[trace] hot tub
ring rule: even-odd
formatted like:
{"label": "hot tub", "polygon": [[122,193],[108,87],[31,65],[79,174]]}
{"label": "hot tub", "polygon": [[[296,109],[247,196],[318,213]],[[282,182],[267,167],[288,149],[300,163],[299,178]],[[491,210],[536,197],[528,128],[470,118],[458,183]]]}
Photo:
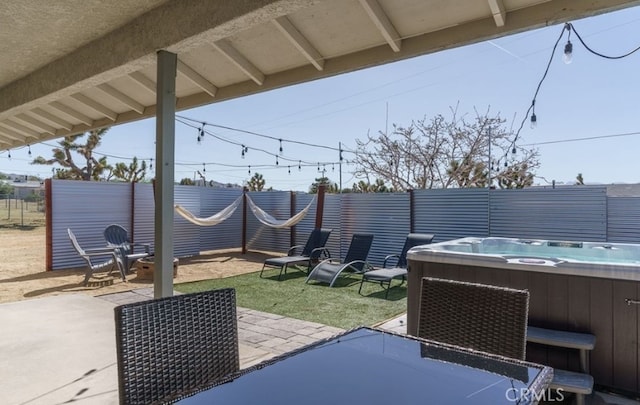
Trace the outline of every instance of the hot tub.
{"label": "hot tub", "polygon": [[[409,271],[408,282],[407,327],[410,334],[416,334],[419,305],[420,284],[422,277],[435,277],[528,289],[530,293],[529,325],[534,326],[595,334],[597,340],[595,349],[591,353],[591,372],[597,384],[617,391],[640,395],[640,315],[638,309],[640,290],[640,245],[629,244],[508,238],[468,238],[415,247],[408,252]],[[552,349],[529,344],[526,359],[564,369],[578,370],[578,354],[563,349]]]}

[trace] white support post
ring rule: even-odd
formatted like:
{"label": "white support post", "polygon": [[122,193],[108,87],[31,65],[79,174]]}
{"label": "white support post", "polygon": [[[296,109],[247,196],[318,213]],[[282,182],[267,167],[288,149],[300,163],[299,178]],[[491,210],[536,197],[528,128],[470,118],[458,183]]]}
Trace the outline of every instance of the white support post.
{"label": "white support post", "polygon": [[174,187],[175,145],[175,122],[177,55],[163,50],[157,52],[157,73],[156,148],[155,211],[155,232],[154,236],[155,246],[154,293],[155,298],[169,297],[173,295],[173,251]]}

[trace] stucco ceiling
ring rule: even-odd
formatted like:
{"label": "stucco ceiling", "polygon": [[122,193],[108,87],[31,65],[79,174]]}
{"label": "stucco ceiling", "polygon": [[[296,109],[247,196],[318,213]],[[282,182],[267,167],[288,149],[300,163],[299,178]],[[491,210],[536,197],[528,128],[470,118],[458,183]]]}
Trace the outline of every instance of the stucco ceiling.
{"label": "stucco ceiling", "polygon": [[539,27],[637,5],[640,0],[246,0],[110,0],[74,0],[56,1],[23,0],[4,3],[0,13],[0,51],[3,56],[0,65],[0,151],[101,127],[114,125],[155,115],[156,93],[156,51],[163,49],[178,54],[177,108],[184,109],[416,56]]}

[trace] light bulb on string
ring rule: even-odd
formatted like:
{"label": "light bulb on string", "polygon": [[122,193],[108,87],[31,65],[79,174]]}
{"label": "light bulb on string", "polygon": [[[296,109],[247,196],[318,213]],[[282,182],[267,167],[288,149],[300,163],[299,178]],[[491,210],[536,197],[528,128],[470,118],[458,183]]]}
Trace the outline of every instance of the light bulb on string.
{"label": "light bulb on string", "polygon": [[515,145],[512,149],[512,154],[516,154],[517,152]]}
{"label": "light bulb on string", "polygon": [[317,171],[320,172],[320,164],[318,161]]}
{"label": "light bulb on string", "polygon": [[279,152],[281,156],[283,152],[282,139],[279,139]]}
{"label": "light bulb on string", "polygon": [[567,42],[565,45],[564,49],[563,60],[565,64],[570,64],[572,61],[572,54],[573,46],[570,40],[571,30],[571,24],[567,23],[566,25],[565,23],[565,29],[569,32]]}
{"label": "light bulb on string", "polygon": [[571,42],[569,40],[565,46],[564,51],[563,60],[565,64],[571,64],[572,60],[572,51],[573,47]]}
{"label": "light bulb on string", "polygon": [[537,127],[537,117],[535,113],[534,113],[531,115],[530,124],[531,129],[536,129]]}
{"label": "light bulb on string", "polygon": [[299,160],[298,169],[300,172],[301,170],[301,160]]}
{"label": "light bulb on string", "polygon": [[11,153],[9,149],[8,151],[8,157],[7,155],[8,159],[11,159]]}
{"label": "light bulb on string", "polygon": [[197,143],[200,144],[204,137],[204,123],[201,128],[199,130],[197,138]]}
{"label": "light bulb on string", "polygon": [[280,165],[279,164],[278,156],[277,155],[275,156],[276,160],[276,166]]}
{"label": "light bulb on string", "polygon": [[335,171],[335,164],[332,164],[332,171]]}
{"label": "light bulb on string", "polygon": [[246,146],[242,145],[241,156],[243,160],[245,157],[245,147]]}
{"label": "light bulb on string", "polygon": [[152,170],[153,168],[153,158],[150,158],[150,162],[149,169]]}
{"label": "light bulb on string", "polygon": [[31,157],[32,155],[31,148],[30,150],[30,145],[26,145],[28,146],[28,156]]}
{"label": "light bulb on string", "polygon": [[288,168],[288,174],[291,174],[291,170],[289,165]]}
{"label": "light bulb on string", "polygon": [[203,173],[207,172],[206,171],[206,165],[207,164],[203,163]]}
{"label": "light bulb on string", "polygon": [[248,174],[251,174],[251,167],[249,164],[248,169]]}

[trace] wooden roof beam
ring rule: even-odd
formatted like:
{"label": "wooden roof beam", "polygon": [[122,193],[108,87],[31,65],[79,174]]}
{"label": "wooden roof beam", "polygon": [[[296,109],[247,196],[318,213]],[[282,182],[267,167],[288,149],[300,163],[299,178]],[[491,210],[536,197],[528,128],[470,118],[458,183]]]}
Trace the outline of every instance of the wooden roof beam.
{"label": "wooden roof beam", "polygon": [[218,90],[218,88],[205,78],[183,62],[179,60],[177,62],[177,71],[203,90],[207,93],[212,97],[214,97]]}
{"label": "wooden roof beam", "polygon": [[103,115],[112,121],[115,122],[117,118],[117,113],[103,105],[88,97],[81,93],[71,94],[72,98],[87,106],[97,112]]}
{"label": "wooden roof beam", "polygon": [[98,88],[106,94],[140,114],[144,114],[144,106],[132,98],[121,92],[109,84],[104,83],[97,86]]}
{"label": "wooden roof beam", "polygon": [[220,40],[213,43],[216,49],[224,55],[234,64],[250,78],[259,85],[264,84],[265,77],[263,73],[247,59],[226,40]]}
{"label": "wooden roof beam", "polygon": [[325,60],[322,56],[300,31],[296,28],[286,16],[282,16],[273,20],[274,25],[279,29],[304,57],[320,71],[323,70]]}
{"label": "wooden roof beam", "polygon": [[44,132],[52,135],[56,135],[56,128],[53,127],[41,121],[26,114],[22,113],[15,116],[17,118],[26,123],[38,128]]}
{"label": "wooden roof beam", "polygon": [[80,121],[88,126],[92,126],[93,120],[89,117],[62,103],[57,101],[52,101],[49,105],[54,108]]}
{"label": "wooden roof beam", "polygon": [[504,5],[503,0],[488,0],[489,6],[491,10],[493,17],[497,27],[503,27],[506,22],[506,10]]}
{"label": "wooden roof beam", "polygon": [[369,17],[380,31],[386,41],[393,50],[395,52],[400,52],[401,48],[401,37],[380,5],[377,0],[359,0]]}
{"label": "wooden roof beam", "polygon": [[68,131],[69,131],[73,128],[72,124],[62,119],[57,116],[46,111],[40,108],[36,108],[32,110],[31,109],[31,113],[35,114],[43,118],[48,121],[61,127]]}

